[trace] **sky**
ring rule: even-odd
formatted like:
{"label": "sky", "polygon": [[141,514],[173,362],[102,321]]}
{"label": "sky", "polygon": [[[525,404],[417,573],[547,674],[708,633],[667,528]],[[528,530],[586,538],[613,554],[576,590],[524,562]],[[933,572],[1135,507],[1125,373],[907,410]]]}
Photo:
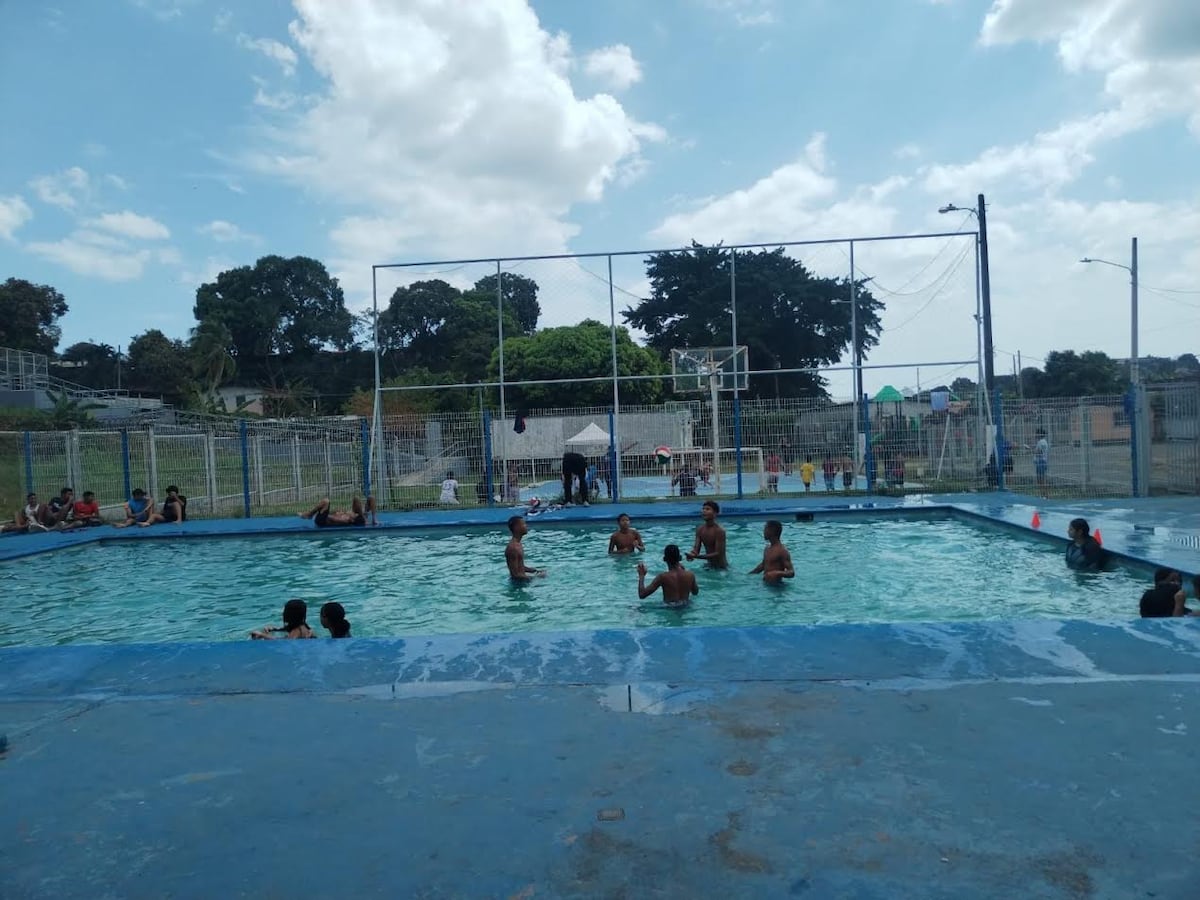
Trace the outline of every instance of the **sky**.
{"label": "sky", "polygon": [[[1169,356],[1196,351],[1200,317],[1200,4],[1165,0],[613,0],[602,4],[536,0],[276,0],[240,5],[204,0],[56,0],[40,4],[0,0],[0,273],[58,287],[69,303],[60,349],[85,339],[120,346],[151,327],[186,338],[197,285],[269,253],[318,257],[338,277],[355,312],[371,308],[372,264],[671,248],[700,243],[770,243],[976,230],[971,212],[938,214],[947,203],[968,209],[987,194],[996,372],[1010,372],[1015,354],[1036,367],[1052,349],[1099,350],[1124,359],[1130,352],[1130,283],[1120,268],[1079,263],[1086,256],[1129,265],[1131,237],[1139,237],[1140,353]],[[863,384],[911,387],[976,374],[977,349],[974,236],[855,243],[855,272],[885,304],[881,345]],[[606,258],[502,264],[540,282],[544,327],[611,317]],[[396,286],[426,276],[465,285],[495,270],[494,264],[413,266],[379,272],[381,303]],[[827,242],[789,250],[819,275],[849,276],[849,244]],[[615,257],[613,303],[618,311],[646,292],[643,256]],[[848,375],[832,374],[833,392],[845,394]]]}

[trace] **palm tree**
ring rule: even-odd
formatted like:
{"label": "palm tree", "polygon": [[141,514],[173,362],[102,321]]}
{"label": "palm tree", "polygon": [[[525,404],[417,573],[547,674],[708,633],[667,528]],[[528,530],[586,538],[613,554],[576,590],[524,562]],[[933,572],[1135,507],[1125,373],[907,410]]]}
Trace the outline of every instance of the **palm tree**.
{"label": "palm tree", "polygon": [[105,408],[104,404],[92,402],[84,402],[76,398],[71,397],[66,391],[59,392],[47,391],[47,395],[54,404],[54,408],[50,411],[52,426],[57,429],[65,429],[77,427],[91,423],[93,419],[90,411]]}
{"label": "palm tree", "polygon": [[193,374],[201,381],[198,391],[205,401],[205,405],[215,406],[218,388],[230,381],[236,372],[236,362],[229,350],[233,340],[229,330],[222,322],[207,319],[193,329],[190,336],[189,349],[191,354]]}

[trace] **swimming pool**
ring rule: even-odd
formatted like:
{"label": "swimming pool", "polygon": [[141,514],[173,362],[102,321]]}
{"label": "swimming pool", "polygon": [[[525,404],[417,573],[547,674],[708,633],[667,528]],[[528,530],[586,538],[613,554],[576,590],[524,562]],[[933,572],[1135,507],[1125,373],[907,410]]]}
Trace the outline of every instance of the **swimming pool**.
{"label": "swimming pool", "polygon": [[[297,595],[310,601],[309,623],[317,628],[317,607],[328,598],[344,603],[356,636],[367,636],[725,625],[729,626],[1051,617],[1133,618],[1145,577],[1123,569],[1081,576],[1065,569],[1060,547],[948,516],[911,518],[891,516],[870,521],[828,518],[812,522],[784,521],[784,539],[794,559],[797,578],[776,589],[745,573],[762,557],[762,518],[726,520],[731,569],[719,572],[693,564],[702,591],[691,608],[679,612],[636,598],[638,556],[609,557],[605,552],[610,528],[533,520],[525,544],[528,564],[550,569],[549,576],[519,587],[508,580],[502,555],[508,534],[501,528],[315,532],[289,536],[108,542],[15,560],[0,566],[0,590],[6,598],[0,624],[0,645],[243,639],[250,629],[277,620],[284,600]],[[649,548],[644,558],[652,573],[661,570],[661,550],[669,542],[689,549],[697,520],[654,520],[638,526]]]}

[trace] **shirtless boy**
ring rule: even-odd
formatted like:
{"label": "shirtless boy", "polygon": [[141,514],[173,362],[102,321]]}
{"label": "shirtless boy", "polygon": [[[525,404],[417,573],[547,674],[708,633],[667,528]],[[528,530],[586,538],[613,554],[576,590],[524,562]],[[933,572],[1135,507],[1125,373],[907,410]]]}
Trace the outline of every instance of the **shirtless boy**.
{"label": "shirtless boy", "polygon": [[644,583],[648,568],[640,561],[637,567],[638,575],[638,594],[640,599],[645,599],[661,588],[663,592],[664,603],[671,607],[682,607],[690,604],[690,596],[699,594],[699,588],[693,573],[683,567],[679,547],[671,543],[665,547],[663,558],[668,567],[667,571],[656,575],[648,586]]}
{"label": "shirtless boy", "polygon": [[727,568],[726,549],[726,531],[716,520],[719,510],[718,502],[709,499],[702,504],[701,513],[704,523],[697,528],[693,548],[686,555],[688,560],[704,560],[713,568]]}
{"label": "shirtless boy", "polygon": [[612,554],[621,554],[630,553],[636,550],[645,551],[645,546],[638,531],[630,527],[630,517],[622,512],[617,519],[618,529],[610,537],[607,553]]}
{"label": "shirtless boy", "polygon": [[781,542],[781,538],[783,527],[781,521],[769,520],[764,524],[763,537],[769,542],[764,551],[762,562],[748,573],[751,574],[762,574],[764,583],[773,584],[780,584],[782,579],[794,577],[795,573],[789,551]]}
{"label": "shirtless boy", "polygon": [[298,514],[301,518],[312,519],[316,527],[334,527],[363,526],[367,525],[367,513],[369,512],[371,526],[377,525],[376,505],[374,496],[367,496],[365,505],[356,495],[349,511],[332,509],[329,498],[324,498],[311,509]]}
{"label": "shirtless boy", "polygon": [[530,567],[525,564],[524,551],[521,541],[524,535],[528,533],[528,527],[524,517],[520,515],[513,515],[507,522],[511,537],[505,549],[505,557],[510,576],[515,582],[527,582],[533,577],[542,577],[546,576],[546,570]]}

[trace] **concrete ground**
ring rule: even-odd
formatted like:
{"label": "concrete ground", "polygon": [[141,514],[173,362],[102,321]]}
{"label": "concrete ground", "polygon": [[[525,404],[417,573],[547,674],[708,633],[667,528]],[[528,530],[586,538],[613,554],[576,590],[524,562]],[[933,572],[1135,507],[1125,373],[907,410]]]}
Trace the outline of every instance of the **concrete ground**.
{"label": "concrete ground", "polygon": [[15,648],[0,651],[0,727],[9,741],[0,765],[0,896],[5,898],[210,897],[538,898],[542,897],[1081,898],[1195,898],[1200,895],[1200,817],[1194,736],[1200,726],[1200,620],[1155,620],[1127,623],[1033,622],[457,636],[384,640]]}

